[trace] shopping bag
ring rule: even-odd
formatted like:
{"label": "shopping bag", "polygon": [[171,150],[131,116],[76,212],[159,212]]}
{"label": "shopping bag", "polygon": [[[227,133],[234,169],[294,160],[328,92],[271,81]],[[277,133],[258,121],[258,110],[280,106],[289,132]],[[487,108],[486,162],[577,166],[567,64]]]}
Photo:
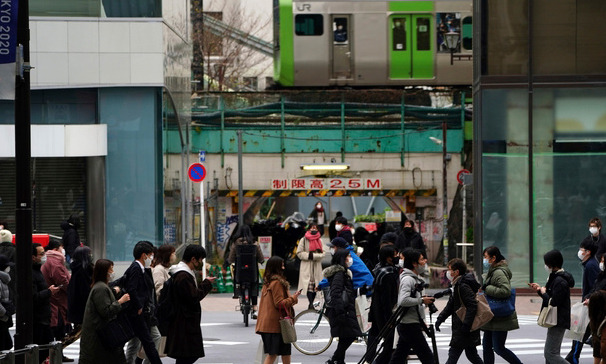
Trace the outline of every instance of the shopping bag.
{"label": "shopping bag", "polygon": [[265,358],[267,355],[266,353],[265,355],[263,342],[264,341],[260,340],[255,358],[254,364],[262,364],[265,362]]}
{"label": "shopping bag", "polygon": [[[484,294],[478,292],[475,297],[477,304],[477,310],[470,331],[474,331],[479,329],[491,320],[494,316],[492,312]],[[461,301],[461,307],[455,312],[461,321],[465,321],[464,320],[466,313],[466,308],[463,304],[462,300],[459,293],[459,297]]]}
{"label": "shopping bag", "polygon": [[581,302],[578,302],[573,305],[571,309],[571,322],[570,331],[584,335],[584,334],[589,323],[588,307]]}
{"label": "shopping bag", "polygon": [[355,300],[355,305],[356,315],[360,328],[363,333],[369,331],[371,326],[371,322],[369,322],[369,308],[367,296],[363,294],[358,296]]}
{"label": "shopping bag", "polygon": [[296,342],[297,338],[296,331],[294,327],[294,320],[289,314],[284,305],[283,304],[283,308],[286,315],[279,319],[279,323],[282,337],[283,341],[288,344]]}
{"label": "shopping bag", "polygon": [[509,297],[504,299],[499,299],[486,295],[487,300],[494,317],[507,317],[511,315],[515,312],[515,301],[516,293],[515,288],[511,288],[511,293]]}
{"label": "shopping bag", "polygon": [[553,327],[557,325],[557,307],[551,305],[551,299],[550,299],[547,306],[542,308],[539,315],[537,322],[539,326],[547,328]]}

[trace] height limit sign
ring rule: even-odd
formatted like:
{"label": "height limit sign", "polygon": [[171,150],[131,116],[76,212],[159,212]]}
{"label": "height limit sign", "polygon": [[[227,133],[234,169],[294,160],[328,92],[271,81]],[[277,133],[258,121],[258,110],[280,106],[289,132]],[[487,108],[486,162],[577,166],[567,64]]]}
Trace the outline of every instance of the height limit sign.
{"label": "height limit sign", "polygon": [[206,170],[204,166],[200,163],[195,163],[191,164],[188,170],[188,174],[189,178],[192,182],[201,182],[205,179],[206,175]]}

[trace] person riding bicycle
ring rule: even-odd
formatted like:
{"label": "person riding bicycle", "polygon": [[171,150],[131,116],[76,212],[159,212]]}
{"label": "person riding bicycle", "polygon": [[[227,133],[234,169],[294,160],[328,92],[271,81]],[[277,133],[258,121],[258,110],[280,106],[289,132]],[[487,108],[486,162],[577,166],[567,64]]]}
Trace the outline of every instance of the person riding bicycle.
{"label": "person riding bicycle", "polygon": [[[236,232],[233,237],[233,241],[228,260],[229,264],[235,264],[235,279],[236,289],[234,289],[234,296],[238,298],[244,282],[250,282],[249,293],[253,307],[252,306],[251,319],[257,319],[257,301],[259,281],[256,263],[264,263],[264,256],[251,231],[249,225],[242,225]],[[252,254],[251,269],[243,269],[245,264],[250,265],[237,259],[238,255],[243,256],[245,250],[249,250]],[[252,249],[240,248],[243,246],[255,246],[257,249]]]}

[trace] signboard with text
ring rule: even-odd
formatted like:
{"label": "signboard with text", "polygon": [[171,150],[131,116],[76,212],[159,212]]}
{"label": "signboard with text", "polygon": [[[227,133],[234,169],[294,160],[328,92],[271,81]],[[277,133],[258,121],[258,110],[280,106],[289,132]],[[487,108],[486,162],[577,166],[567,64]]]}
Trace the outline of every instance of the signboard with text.
{"label": "signboard with text", "polygon": [[300,178],[298,179],[272,179],[270,188],[273,190],[378,190],[382,189],[381,179],[375,178],[332,178],[320,179],[316,178],[312,179],[306,178]]}
{"label": "signboard with text", "polygon": [[15,81],[17,54],[17,44],[18,6],[19,8],[18,0],[2,0],[0,3],[0,99],[5,100],[15,100]]}

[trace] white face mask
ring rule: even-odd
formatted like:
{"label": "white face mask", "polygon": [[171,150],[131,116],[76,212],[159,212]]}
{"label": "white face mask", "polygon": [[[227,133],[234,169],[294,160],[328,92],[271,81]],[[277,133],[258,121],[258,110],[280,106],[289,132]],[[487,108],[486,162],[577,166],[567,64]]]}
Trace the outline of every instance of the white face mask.
{"label": "white face mask", "polygon": [[552,269],[550,268],[546,265],[544,265],[545,270],[549,273],[552,273]]}
{"label": "white face mask", "polygon": [[63,256],[64,255],[65,257],[66,252],[64,248],[61,248],[61,252]]}
{"label": "white face mask", "polygon": [[418,274],[422,274],[426,272],[426,265],[418,265],[416,269],[416,270]]}
{"label": "white face mask", "polygon": [[398,262],[397,267],[404,268],[404,259],[400,259]]}
{"label": "white face mask", "polygon": [[349,257],[348,259],[347,257],[346,263],[347,267],[351,267],[353,264],[353,258]]}
{"label": "white face mask", "polygon": [[600,262],[599,265],[600,270],[603,271],[604,271],[605,265],[604,267],[604,262]]}
{"label": "white face mask", "polygon": [[450,281],[454,280],[453,279],[453,277],[450,271],[447,271],[446,274],[446,278]]}
{"label": "white face mask", "polygon": [[335,230],[337,231],[341,231],[343,227],[343,225],[337,224],[335,226]]}
{"label": "white face mask", "polygon": [[47,256],[45,255],[43,256],[42,256],[40,264],[44,264],[47,260]]}
{"label": "white face mask", "polygon": [[579,250],[577,254],[578,258],[581,260],[583,260],[585,256],[583,251],[581,250]]}
{"label": "white face mask", "polygon": [[113,272],[111,273],[109,273],[108,276],[108,282],[111,282],[115,280],[115,273]]}
{"label": "white face mask", "polygon": [[10,266],[7,266],[4,271],[7,273],[11,272],[10,271]]}
{"label": "white face mask", "polygon": [[145,262],[144,266],[145,268],[149,268],[150,267],[152,262],[153,256],[149,256],[145,259],[144,264]]}
{"label": "white face mask", "polygon": [[591,227],[590,226],[589,231],[592,235],[596,235],[599,231],[597,227]]}

